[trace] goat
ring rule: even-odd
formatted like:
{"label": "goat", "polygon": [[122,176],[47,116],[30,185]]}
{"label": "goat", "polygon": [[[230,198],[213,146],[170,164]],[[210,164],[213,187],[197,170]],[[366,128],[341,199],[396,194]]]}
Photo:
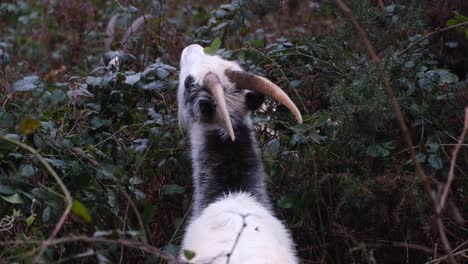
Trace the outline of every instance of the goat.
{"label": "goat", "polygon": [[298,122],[302,122],[301,114],[289,97],[277,86],[265,78],[245,72],[238,64],[218,57],[205,54],[201,46],[193,44],[183,50],[180,63],[180,81],[178,89],[178,116],[180,126],[189,132],[193,170],[194,200],[191,218],[187,227],[181,249],[194,252],[195,256],[190,260],[182,253],[181,258],[192,263],[298,263],[292,238],[283,223],[274,216],[271,203],[267,194],[266,177],[254,134],[252,122],[249,115],[251,111],[258,109],[263,102],[266,94],[288,107],[294,114]]}

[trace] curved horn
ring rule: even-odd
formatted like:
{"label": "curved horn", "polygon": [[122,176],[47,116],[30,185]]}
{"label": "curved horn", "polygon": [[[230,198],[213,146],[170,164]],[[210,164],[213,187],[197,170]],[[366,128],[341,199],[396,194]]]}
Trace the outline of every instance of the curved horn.
{"label": "curved horn", "polygon": [[235,141],[235,137],[229,113],[227,109],[226,102],[224,94],[224,91],[219,78],[216,74],[209,72],[205,77],[203,81],[203,85],[208,88],[214,97],[217,104],[221,112],[224,122],[229,134],[232,141]]}
{"label": "curved horn", "polygon": [[260,93],[271,97],[287,107],[295,116],[298,123],[302,123],[302,117],[300,112],[296,106],[284,91],[279,87],[267,79],[263,77],[259,76],[243,71],[239,71],[227,69],[225,73],[231,81],[235,83],[238,89],[245,89],[255,91]]}

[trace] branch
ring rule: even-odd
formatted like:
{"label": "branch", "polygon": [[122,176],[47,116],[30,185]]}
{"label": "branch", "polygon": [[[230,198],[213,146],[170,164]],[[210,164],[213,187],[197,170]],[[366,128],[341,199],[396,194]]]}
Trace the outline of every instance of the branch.
{"label": "branch", "polygon": [[399,53],[395,56],[400,56],[418,44],[424,40],[436,34],[454,29],[459,27],[468,26],[468,22],[463,22],[461,23],[443,28],[442,29],[438,28],[434,31],[430,33],[427,34],[416,41]]}
{"label": "branch", "polygon": [[70,193],[65,185],[59,176],[56,172],[46,160],[42,157],[38,151],[31,147],[19,141],[5,137],[4,135],[0,135],[0,138],[4,140],[14,144],[28,151],[36,157],[44,166],[49,172],[57,183],[62,191],[65,197],[65,202],[66,206],[64,211],[53,231],[47,240],[47,241],[42,244],[38,254],[33,260],[32,263],[37,263],[44,252],[54,238],[55,238],[62,227],[70,212],[72,207],[73,201]]}
{"label": "branch", "polygon": [[[405,140],[409,148],[411,159],[416,169],[416,173],[422,181],[423,185],[432,201],[436,213],[439,206],[436,196],[430,185],[430,181],[416,157],[416,153],[414,148],[412,139],[405,121],[405,117],[393,92],[392,86],[379,57],[376,51],[365,32],[357,20],[348,7],[344,4],[342,0],[336,0],[339,7],[350,20],[357,31],[361,40],[364,44],[373,64],[375,66],[380,78],[383,82],[385,90],[395,113]],[[444,229],[442,221],[439,214],[436,214],[436,218],[440,236],[445,250],[451,263],[456,263],[452,253],[451,248]]]}
{"label": "branch", "polygon": [[460,137],[452,153],[452,160],[451,158],[449,173],[448,178],[443,190],[442,196],[440,200],[439,206],[437,209],[437,213],[440,214],[443,209],[444,209],[449,190],[452,182],[454,178],[454,173],[456,164],[456,160],[460,149],[462,145],[467,132],[468,132],[468,107],[466,107],[465,110],[465,114],[464,127]]}
{"label": "branch", "polygon": [[173,256],[163,251],[148,244],[138,241],[134,240],[122,239],[111,239],[99,237],[91,237],[79,235],[69,235],[71,236],[61,238],[44,241],[40,240],[25,240],[3,241],[5,242],[0,241],[0,245],[4,246],[8,246],[26,244],[36,244],[42,247],[46,244],[48,246],[66,243],[78,242],[79,241],[89,243],[100,243],[117,244],[141,250],[142,251],[162,258],[171,263],[182,263]]}

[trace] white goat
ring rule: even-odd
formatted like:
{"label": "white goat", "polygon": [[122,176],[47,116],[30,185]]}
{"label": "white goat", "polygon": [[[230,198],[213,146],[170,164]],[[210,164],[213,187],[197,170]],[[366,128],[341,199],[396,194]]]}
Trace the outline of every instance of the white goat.
{"label": "white goat", "polygon": [[250,111],[258,109],[264,101],[264,94],[269,95],[289,108],[295,115],[298,122],[302,122],[301,114],[295,105],[281,89],[266,79],[246,72],[236,63],[224,60],[219,57],[205,54],[201,46],[194,44],[184,48],[181,57],[180,83],[178,90],[179,124],[189,132],[192,151],[194,194],[194,203],[191,219],[186,230],[181,251],[187,250],[196,253],[190,261],[181,252],[181,259],[193,263],[298,263],[293,242],[289,232],[281,221],[274,215],[266,187],[266,177],[254,134],[252,122],[249,115]]}

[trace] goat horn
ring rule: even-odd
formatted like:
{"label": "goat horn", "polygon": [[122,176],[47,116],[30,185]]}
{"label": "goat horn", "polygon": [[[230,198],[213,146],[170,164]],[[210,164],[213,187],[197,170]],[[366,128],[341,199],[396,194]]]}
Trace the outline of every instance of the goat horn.
{"label": "goat horn", "polygon": [[259,76],[243,71],[239,71],[227,69],[225,73],[231,81],[235,83],[238,89],[245,89],[255,91],[260,93],[271,97],[287,107],[295,116],[298,123],[302,123],[302,117],[300,112],[296,106],[284,91],[278,86],[267,79],[263,77]]}
{"label": "goat horn", "polygon": [[209,72],[205,77],[203,81],[204,86],[207,87],[214,97],[217,104],[221,112],[224,122],[229,134],[232,141],[235,141],[235,137],[229,113],[227,109],[226,102],[224,94],[224,91],[219,78],[216,74]]}

